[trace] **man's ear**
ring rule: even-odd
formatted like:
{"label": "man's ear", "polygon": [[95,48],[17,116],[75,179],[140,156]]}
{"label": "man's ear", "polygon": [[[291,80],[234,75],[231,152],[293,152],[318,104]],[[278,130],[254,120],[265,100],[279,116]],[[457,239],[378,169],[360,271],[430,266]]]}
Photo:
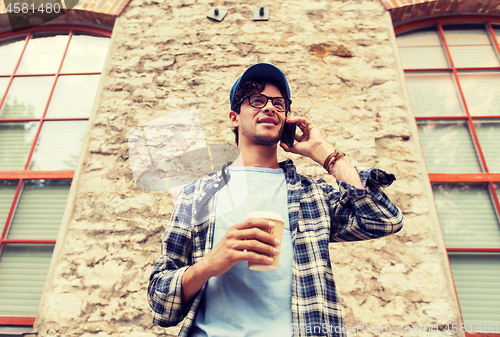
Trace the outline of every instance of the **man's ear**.
{"label": "man's ear", "polygon": [[239,127],[239,113],[238,115],[235,111],[231,111],[229,114],[230,122],[231,120],[231,125],[234,127]]}

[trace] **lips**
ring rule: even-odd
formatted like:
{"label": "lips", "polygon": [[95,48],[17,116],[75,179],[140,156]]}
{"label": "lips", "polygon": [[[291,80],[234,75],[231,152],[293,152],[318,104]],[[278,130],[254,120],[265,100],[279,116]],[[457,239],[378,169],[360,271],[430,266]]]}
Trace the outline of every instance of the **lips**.
{"label": "lips", "polygon": [[259,118],[257,122],[260,124],[271,124],[276,125],[280,122],[276,119],[271,117],[261,117],[263,118]]}

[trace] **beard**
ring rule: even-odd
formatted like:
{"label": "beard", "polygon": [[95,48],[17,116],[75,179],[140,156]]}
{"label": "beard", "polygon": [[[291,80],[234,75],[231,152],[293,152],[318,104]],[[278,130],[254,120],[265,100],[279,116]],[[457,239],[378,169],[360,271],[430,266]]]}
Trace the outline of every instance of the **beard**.
{"label": "beard", "polygon": [[270,146],[274,146],[280,141],[283,130],[283,126],[281,126],[280,132],[274,136],[264,133],[259,132],[253,128],[249,128],[245,126],[240,126],[242,135],[256,145]]}

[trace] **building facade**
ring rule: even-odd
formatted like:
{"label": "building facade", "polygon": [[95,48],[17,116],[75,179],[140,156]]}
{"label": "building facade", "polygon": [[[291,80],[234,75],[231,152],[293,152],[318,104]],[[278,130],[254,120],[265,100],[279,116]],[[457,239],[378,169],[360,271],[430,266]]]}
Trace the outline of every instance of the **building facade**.
{"label": "building facade", "polygon": [[[404,227],[400,233],[380,240],[330,245],[331,259],[345,321],[353,337],[384,334],[412,336],[430,335],[485,336],[500,332],[500,230],[498,193],[500,189],[498,85],[500,81],[500,1],[408,1],[384,0],[237,2],[137,0],[128,1],[82,1],[58,20],[15,34],[10,31],[6,14],[0,14],[0,142],[1,212],[2,227],[0,266],[0,330],[19,335],[24,331],[40,336],[175,336],[178,329],[153,326],[146,294],[149,275],[160,253],[160,242],[179,187],[235,157],[234,137],[228,122],[230,87],[246,67],[258,62],[272,62],[287,74],[292,94],[292,113],[309,118],[318,126],[326,139],[347,154],[346,158],[357,166],[381,168],[395,174],[397,179],[385,192],[405,214]],[[336,183],[313,161],[280,152],[280,159],[291,158],[302,174]],[[268,21],[253,21],[254,10],[262,5],[270,9]],[[213,6],[228,12],[221,22],[206,17]],[[36,281],[38,290],[30,291]]]}

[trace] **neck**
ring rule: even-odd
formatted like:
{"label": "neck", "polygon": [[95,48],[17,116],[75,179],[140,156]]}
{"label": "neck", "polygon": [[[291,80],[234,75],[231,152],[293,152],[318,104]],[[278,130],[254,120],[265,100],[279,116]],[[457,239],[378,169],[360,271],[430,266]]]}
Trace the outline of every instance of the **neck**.
{"label": "neck", "polygon": [[237,159],[233,162],[232,166],[262,167],[267,168],[271,168],[275,169],[280,168],[277,158],[277,145],[272,146],[258,145],[253,144],[251,145],[241,143],[239,144],[240,154]]}

